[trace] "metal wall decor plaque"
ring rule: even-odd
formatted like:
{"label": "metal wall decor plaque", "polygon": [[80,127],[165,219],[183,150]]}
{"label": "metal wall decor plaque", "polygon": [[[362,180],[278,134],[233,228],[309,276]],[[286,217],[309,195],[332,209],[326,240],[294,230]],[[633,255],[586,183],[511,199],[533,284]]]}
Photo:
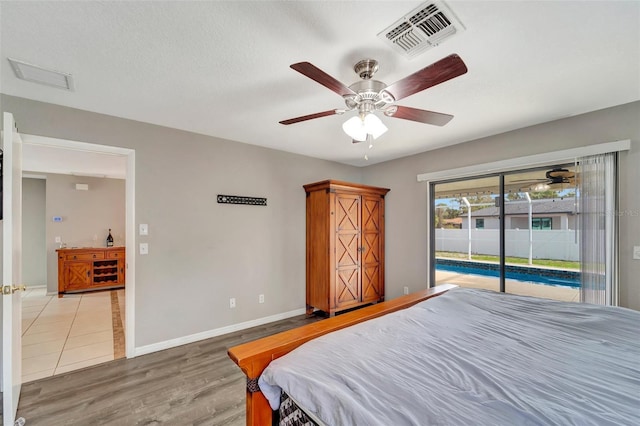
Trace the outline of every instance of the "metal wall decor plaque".
{"label": "metal wall decor plaque", "polygon": [[246,205],[267,206],[267,198],[245,196],[229,195],[217,194],[217,202],[223,204],[242,204]]}

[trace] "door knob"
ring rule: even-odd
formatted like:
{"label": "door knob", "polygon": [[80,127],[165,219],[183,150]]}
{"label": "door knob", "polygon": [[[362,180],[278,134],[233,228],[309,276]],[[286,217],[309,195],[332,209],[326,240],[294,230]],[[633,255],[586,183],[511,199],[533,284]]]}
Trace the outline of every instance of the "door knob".
{"label": "door knob", "polygon": [[12,294],[18,291],[25,291],[27,287],[26,285],[22,284],[13,286],[15,285],[8,286],[10,285],[4,286],[2,288],[2,293],[3,295],[7,295]]}

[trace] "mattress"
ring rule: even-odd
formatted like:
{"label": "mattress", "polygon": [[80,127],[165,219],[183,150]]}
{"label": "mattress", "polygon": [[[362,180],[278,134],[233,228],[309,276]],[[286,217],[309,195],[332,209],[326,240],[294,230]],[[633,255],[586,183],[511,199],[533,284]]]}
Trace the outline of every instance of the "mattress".
{"label": "mattress", "polygon": [[259,379],[260,387],[274,409],[279,406],[281,391],[286,392],[308,413],[326,425],[528,424],[635,425],[640,423],[640,313],[629,309],[553,301],[480,290],[459,288],[409,308],[326,335],[306,343],[290,353],[270,363]]}
{"label": "mattress", "polygon": [[284,392],[281,393],[280,404],[278,411],[273,411],[279,416],[273,424],[277,424],[279,426],[322,426],[317,419],[311,418],[309,414],[302,409],[289,395]]}

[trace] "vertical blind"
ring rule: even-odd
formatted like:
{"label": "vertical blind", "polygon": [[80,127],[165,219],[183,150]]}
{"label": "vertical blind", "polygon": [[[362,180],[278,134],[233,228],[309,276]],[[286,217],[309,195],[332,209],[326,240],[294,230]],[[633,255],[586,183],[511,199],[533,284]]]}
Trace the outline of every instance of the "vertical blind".
{"label": "vertical blind", "polygon": [[618,305],[617,230],[617,153],[606,153],[579,158],[578,179],[580,226],[581,302],[605,305]]}

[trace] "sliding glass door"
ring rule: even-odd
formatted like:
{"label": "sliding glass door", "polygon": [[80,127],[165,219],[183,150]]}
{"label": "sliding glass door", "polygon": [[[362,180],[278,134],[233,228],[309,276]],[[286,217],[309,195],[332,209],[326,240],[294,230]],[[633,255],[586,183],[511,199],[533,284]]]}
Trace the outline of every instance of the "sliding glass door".
{"label": "sliding glass door", "polygon": [[576,171],[573,163],[541,169],[505,174],[504,178],[505,188],[504,242],[506,283],[505,292],[510,293],[534,296],[566,301],[579,301],[580,287],[579,237],[577,213]]}
{"label": "sliding glass door", "polygon": [[579,300],[580,272],[576,201],[576,173],[574,164],[566,164],[515,172],[433,183],[430,187],[431,211],[431,250],[432,280],[435,284],[448,283],[469,287],[562,300]]}
{"label": "sliding glass door", "polygon": [[432,186],[433,213],[432,218],[432,234],[434,277],[436,284],[452,283],[467,287],[480,288],[497,291],[500,289],[499,240],[499,209],[497,201],[500,196],[500,179],[496,175],[478,178],[438,183]]}

